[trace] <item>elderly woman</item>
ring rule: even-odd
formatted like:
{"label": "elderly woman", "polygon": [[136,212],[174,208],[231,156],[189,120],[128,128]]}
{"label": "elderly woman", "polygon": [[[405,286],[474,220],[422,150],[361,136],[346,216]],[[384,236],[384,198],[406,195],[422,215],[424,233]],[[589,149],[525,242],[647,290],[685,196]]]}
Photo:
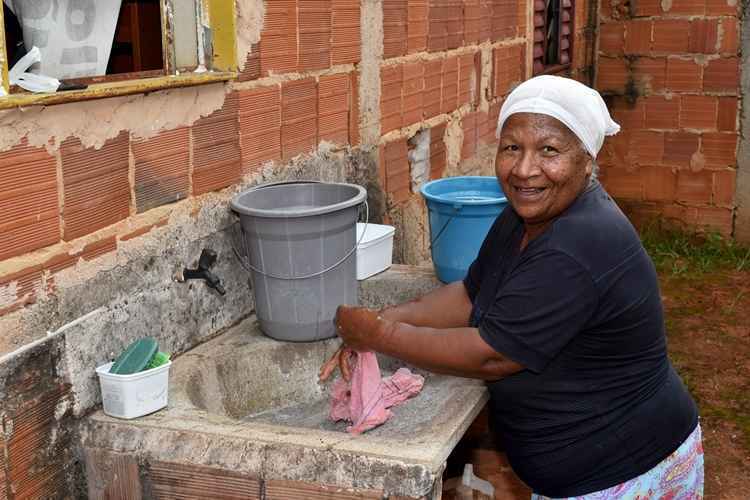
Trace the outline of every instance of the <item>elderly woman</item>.
{"label": "elderly woman", "polygon": [[599,93],[573,80],[544,75],[522,83],[508,96],[499,115],[496,173],[511,206],[496,219],[464,281],[446,285],[417,300],[378,311],[341,306],[335,323],[346,346],[352,349],[378,351],[431,371],[486,380],[490,395],[490,414],[514,471],[535,491],[534,497],[621,498],[694,498],[703,496],[703,461],[697,408],[668,359],[662,306],[656,272],[633,227],[597,180],[595,158],[606,136],[618,132]]}

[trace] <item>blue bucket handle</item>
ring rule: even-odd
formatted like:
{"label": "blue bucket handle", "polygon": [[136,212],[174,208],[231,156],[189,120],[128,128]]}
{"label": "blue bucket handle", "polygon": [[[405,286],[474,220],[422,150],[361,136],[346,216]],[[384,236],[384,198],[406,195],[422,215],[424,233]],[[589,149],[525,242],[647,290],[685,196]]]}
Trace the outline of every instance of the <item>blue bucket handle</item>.
{"label": "blue bucket handle", "polygon": [[454,215],[449,218],[438,232],[434,239],[431,239],[430,246],[430,251],[434,246],[438,240],[443,234],[449,225],[454,219],[463,206],[464,205],[457,203],[453,203]]}

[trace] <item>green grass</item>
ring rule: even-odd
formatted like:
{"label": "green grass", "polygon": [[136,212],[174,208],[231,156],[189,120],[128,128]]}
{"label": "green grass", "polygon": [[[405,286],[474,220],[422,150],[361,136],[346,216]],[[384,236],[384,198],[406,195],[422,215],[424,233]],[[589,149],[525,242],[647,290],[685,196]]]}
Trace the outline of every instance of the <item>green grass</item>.
{"label": "green grass", "polygon": [[659,272],[666,272],[674,275],[701,274],[719,270],[733,270],[737,271],[750,270],[750,248],[738,244],[731,240],[725,239],[717,233],[690,233],[678,229],[666,228],[659,224],[653,224],[641,230],[641,238],[645,248],[652,258]]}

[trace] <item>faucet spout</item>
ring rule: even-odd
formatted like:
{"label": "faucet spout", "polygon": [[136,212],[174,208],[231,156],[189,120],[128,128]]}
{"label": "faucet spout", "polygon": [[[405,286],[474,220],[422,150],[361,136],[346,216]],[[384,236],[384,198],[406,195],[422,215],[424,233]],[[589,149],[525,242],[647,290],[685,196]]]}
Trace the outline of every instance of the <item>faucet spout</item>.
{"label": "faucet spout", "polygon": [[226,291],[221,282],[220,278],[210,271],[210,269],[215,263],[217,259],[217,255],[216,252],[207,248],[202,250],[201,254],[199,258],[198,267],[195,269],[191,269],[185,268],[183,271],[183,277],[185,280],[196,279],[204,280],[206,282],[207,286],[215,290],[221,295],[225,295]]}

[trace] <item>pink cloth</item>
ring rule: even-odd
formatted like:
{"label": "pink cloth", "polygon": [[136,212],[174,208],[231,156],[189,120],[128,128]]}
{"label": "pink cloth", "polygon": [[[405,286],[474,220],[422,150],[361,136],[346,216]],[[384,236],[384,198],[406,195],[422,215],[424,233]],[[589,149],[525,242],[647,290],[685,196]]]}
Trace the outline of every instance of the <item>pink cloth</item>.
{"label": "pink cloth", "polygon": [[353,423],[346,430],[356,435],[378,426],[387,421],[393,415],[389,408],[419,394],[424,384],[424,377],[412,373],[408,368],[401,368],[389,377],[382,378],[376,356],[373,352],[357,352],[356,364],[353,369],[350,384],[341,378],[335,381],[332,388],[329,417],[334,421],[347,420]]}

